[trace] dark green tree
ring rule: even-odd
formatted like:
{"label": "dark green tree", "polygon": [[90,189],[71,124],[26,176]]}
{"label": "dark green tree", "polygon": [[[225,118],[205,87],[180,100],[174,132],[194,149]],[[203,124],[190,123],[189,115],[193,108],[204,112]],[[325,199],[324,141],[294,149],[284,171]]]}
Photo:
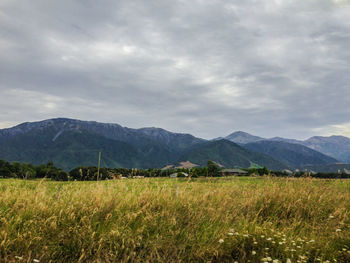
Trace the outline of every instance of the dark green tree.
{"label": "dark green tree", "polygon": [[213,177],[219,177],[221,176],[220,169],[215,162],[209,160],[207,164],[208,170],[208,176]]}

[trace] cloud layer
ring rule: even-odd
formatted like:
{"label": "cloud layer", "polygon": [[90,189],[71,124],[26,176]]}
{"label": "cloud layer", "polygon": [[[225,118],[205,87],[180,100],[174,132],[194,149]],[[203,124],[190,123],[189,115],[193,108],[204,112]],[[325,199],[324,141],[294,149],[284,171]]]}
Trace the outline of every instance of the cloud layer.
{"label": "cloud layer", "polygon": [[35,0],[28,1],[2,0],[0,6],[0,128],[25,121],[31,121],[60,116],[106,122],[114,122],[131,127],[156,126],[179,132],[188,132],[200,137],[209,138],[225,135],[236,130],[243,130],[263,136],[282,136],[296,138],[304,138],[316,134],[327,135],[334,132],[350,136],[350,48],[350,5],[348,1],[314,0],[284,0],[266,1],[262,0],[230,1],[223,0],[167,1],[162,0],[136,1],[94,1],[90,0],[60,1]]}

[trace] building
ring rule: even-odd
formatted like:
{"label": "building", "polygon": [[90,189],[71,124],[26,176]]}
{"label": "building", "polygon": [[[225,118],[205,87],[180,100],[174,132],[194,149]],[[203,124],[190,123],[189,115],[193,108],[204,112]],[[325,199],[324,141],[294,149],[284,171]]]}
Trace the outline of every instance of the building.
{"label": "building", "polygon": [[182,177],[186,177],[190,176],[186,173],[182,172],[177,172],[179,173],[174,173],[168,176],[171,178]]}
{"label": "building", "polygon": [[221,172],[223,176],[231,176],[244,175],[248,175],[248,172],[245,171],[240,169],[222,169]]}

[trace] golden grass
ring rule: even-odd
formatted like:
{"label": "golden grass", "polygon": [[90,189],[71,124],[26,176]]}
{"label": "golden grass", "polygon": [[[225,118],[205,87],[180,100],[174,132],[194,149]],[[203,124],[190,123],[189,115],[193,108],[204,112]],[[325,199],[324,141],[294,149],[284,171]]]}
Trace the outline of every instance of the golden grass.
{"label": "golden grass", "polygon": [[152,179],[104,181],[98,182],[63,182],[41,181],[0,180],[0,262],[31,262],[35,259],[41,262],[233,262],[287,262],[288,258],[292,262],[350,262],[350,180],[285,179],[273,178],[234,178],[186,180],[162,178],[158,179]]}

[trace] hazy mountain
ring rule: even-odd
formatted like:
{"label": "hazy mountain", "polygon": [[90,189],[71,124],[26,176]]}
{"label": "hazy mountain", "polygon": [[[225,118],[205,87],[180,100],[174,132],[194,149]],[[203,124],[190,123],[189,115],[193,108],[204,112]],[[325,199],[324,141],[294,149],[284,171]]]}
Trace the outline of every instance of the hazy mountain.
{"label": "hazy mountain", "polygon": [[253,152],[242,147],[237,144],[224,139],[222,140],[210,141],[193,146],[193,147],[180,158],[182,160],[189,160],[190,162],[202,165],[206,165],[207,160],[211,160],[222,165],[226,167],[233,167],[237,166],[246,168],[250,167],[252,163],[254,163],[262,166],[266,166],[271,169],[276,170],[287,168],[286,165],[274,159],[269,156],[259,153]]}
{"label": "hazy mountain", "polygon": [[268,140],[288,142],[291,143],[303,145],[308,147],[319,152],[334,158],[342,162],[350,163],[350,139],[346,137],[342,136],[331,136],[327,137],[319,136],[315,136],[303,141],[303,140],[288,139],[277,137],[269,139]]}
{"label": "hazy mountain", "polygon": [[334,136],[326,137],[318,136],[312,137],[306,140],[301,140],[291,139],[279,137],[268,138],[264,138],[256,136],[244,132],[235,132],[229,135],[225,138],[242,145],[245,144],[264,140],[265,141],[273,141],[290,143],[295,144],[302,145],[326,155],[335,159],[342,162],[350,163],[350,138],[342,136]]}
{"label": "hazy mountain", "polygon": [[303,141],[298,140],[294,139],[291,139],[279,137],[272,137],[274,138],[265,139],[263,140],[273,141],[277,141],[289,143],[299,144],[303,144]]}
{"label": "hazy mountain", "polygon": [[263,138],[256,136],[254,136],[248,133],[240,131],[237,131],[225,137],[224,139],[234,142],[238,144],[244,144],[254,142],[261,140],[263,140]]}
{"label": "hazy mountain", "polygon": [[262,153],[270,156],[277,160],[281,161],[282,163],[286,164],[291,167],[301,167],[307,165],[323,165],[327,164],[336,163],[337,160],[307,147],[306,146],[287,142],[275,141],[264,140],[256,142],[245,144],[244,147],[249,150]]}
{"label": "hazy mountain", "polygon": [[317,151],[321,152],[325,154],[333,157],[341,161],[346,163],[350,163],[350,139],[346,137],[342,136],[334,136],[326,137],[316,136],[302,142],[302,144]]}

